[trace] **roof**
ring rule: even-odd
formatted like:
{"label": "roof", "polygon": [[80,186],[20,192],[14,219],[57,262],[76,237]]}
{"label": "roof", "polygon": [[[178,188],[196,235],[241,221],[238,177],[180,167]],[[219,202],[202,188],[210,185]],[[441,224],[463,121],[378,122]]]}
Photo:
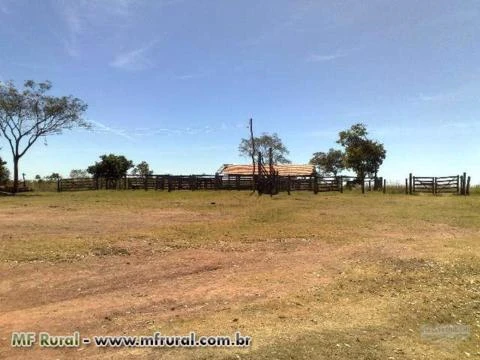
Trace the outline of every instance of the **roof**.
{"label": "roof", "polygon": [[[315,170],[314,165],[296,164],[279,164],[274,166],[275,170],[278,171],[279,176],[310,176]],[[252,165],[245,165],[225,164],[219,169],[218,173],[225,175],[252,175]]]}

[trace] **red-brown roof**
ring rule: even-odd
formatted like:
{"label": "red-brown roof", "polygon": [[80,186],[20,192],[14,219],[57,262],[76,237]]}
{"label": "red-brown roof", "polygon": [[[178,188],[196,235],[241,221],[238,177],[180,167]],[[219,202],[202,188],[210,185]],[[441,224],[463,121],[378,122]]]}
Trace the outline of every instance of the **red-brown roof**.
{"label": "red-brown roof", "polygon": [[[283,164],[279,164],[274,166],[275,170],[278,171],[279,176],[307,176],[311,175],[314,171],[314,165]],[[218,173],[225,175],[252,175],[252,165],[242,165],[226,164],[219,169]],[[268,165],[267,168],[268,171]]]}

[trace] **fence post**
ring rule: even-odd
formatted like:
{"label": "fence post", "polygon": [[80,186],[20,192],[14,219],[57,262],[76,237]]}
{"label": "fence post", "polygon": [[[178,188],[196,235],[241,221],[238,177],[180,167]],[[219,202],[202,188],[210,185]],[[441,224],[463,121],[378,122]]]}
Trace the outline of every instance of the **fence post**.
{"label": "fence post", "polygon": [[61,190],[61,179],[57,179],[57,192],[60,192]]}
{"label": "fence post", "polygon": [[460,192],[459,175],[457,175],[456,184],[457,196]]}
{"label": "fence post", "polygon": [[386,194],[386,179],[383,179],[383,194]]}
{"label": "fence post", "polygon": [[437,179],[438,178],[434,177],[432,179],[432,191],[433,195],[436,195]]}
{"label": "fence post", "polygon": [[470,182],[471,178],[472,177],[468,176],[466,186],[466,195],[470,195]]}
{"label": "fence post", "polygon": [[408,194],[408,180],[409,179],[405,178],[405,194],[409,195]]}
{"label": "fence post", "polygon": [[279,186],[278,181],[279,181],[278,172],[274,170],[272,176],[272,187],[271,196],[275,194],[278,194],[279,190]]}
{"label": "fence post", "polygon": [[190,184],[191,189],[189,190],[197,190],[197,177],[194,175],[192,175],[191,178],[191,186]]}
{"label": "fence post", "polygon": [[375,176],[374,181],[374,185],[373,190],[376,191],[380,189],[382,189],[383,185],[383,177],[379,177]]}
{"label": "fence post", "polygon": [[365,179],[363,178],[360,180],[362,181],[361,186],[362,194],[366,193],[365,192]]}
{"label": "fence post", "polygon": [[413,191],[413,187],[414,185],[412,183],[413,180],[414,182],[413,177],[411,172],[409,175],[409,194],[411,195]]}

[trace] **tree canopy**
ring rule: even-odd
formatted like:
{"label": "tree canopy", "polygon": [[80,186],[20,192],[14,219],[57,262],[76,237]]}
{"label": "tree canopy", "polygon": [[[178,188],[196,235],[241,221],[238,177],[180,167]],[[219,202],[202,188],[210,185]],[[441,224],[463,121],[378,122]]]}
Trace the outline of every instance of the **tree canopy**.
{"label": "tree canopy", "polygon": [[72,178],[86,178],[90,176],[90,175],[86,169],[72,169],[70,172],[69,177]]}
{"label": "tree canopy", "polygon": [[323,175],[331,175],[335,176],[345,168],[344,163],[344,153],[340,150],[330,148],[327,153],[323,152],[317,152],[313,154],[310,164],[315,165],[319,173]]}
{"label": "tree canopy", "polygon": [[51,96],[46,93],[53,87],[49,81],[39,83],[29,80],[24,83],[23,90],[16,88],[13,82],[0,83],[0,131],[10,147],[13,156],[14,178],[13,191],[17,192],[19,175],[18,162],[39,138],[54,134],[60,134],[65,129],[71,129],[75,127],[82,127],[87,128],[91,125],[82,117],[87,108],[86,104],[80,99],[69,96]]}
{"label": "tree canopy", "polygon": [[[260,152],[264,160],[268,162],[269,152],[269,148],[272,148],[272,153],[273,161],[276,165],[277,163],[284,164],[291,163],[291,161],[285,157],[290,153],[286,147],[276,133],[270,134],[266,133],[262,133],[262,135],[258,137],[254,137],[255,153],[254,155],[256,160],[257,153]],[[238,149],[241,156],[252,158],[253,146],[251,139],[242,138]]]}
{"label": "tree canopy", "polygon": [[6,166],[6,162],[2,160],[1,156],[0,159],[0,183],[4,183],[9,180],[10,176],[10,172],[8,168]]}
{"label": "tree canopy", "polygon": [[345,151],[344,159],[345,167],[356,172],[358,178],[362,179],[368,176],[377,176],[378,171],[386,156],[386,151],[381,143],[367,138],[368,133],[365,125],[360,123],[351,126],[351,128],[340,132],[337,142],[344,147]]}
{"label": "tree canopy", "polygon": [[53,173],[45,177],[46,180],[49,181],[56,181],[60,179],[61,179],[61,177],[59,173],[57,173],[53,172]]}
{"label": "tree canopy", "polygon": [[93,165],[88,167],[87,172],[91,174],[96,178],[102,177],[111,180],[116,180],[120,179],[126,175],[129,169],[130,169],[134,166],[132,161],[127,159],[124,155],[118,155],[111,154],[100,156],[101,161],[97,162]]}
{"label": "tree canopy", "polygon": [[132,175],[138,175],[142,177],[146,177],[153,174],[153,170],[150,170],[149,164],[145,161],[142,161],[134,167],[132,171]]}

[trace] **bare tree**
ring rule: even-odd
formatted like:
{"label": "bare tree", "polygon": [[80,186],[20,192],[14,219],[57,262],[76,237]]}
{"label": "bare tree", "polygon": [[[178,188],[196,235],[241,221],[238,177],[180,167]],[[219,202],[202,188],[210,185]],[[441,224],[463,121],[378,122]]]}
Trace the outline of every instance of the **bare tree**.
{"label": "bare tree", "polygon": [[40,137],[56,134],[61,134],[64,129],[71,129],[75,127],[89,128],[90,124],[82,116],[88,106],[80,99],[69,96],[58,97],[47,95],[46,92],[50,90],[52,86],[50,82],[37,83],[31,80],[24,82],[24,90],[18,90],[12,82],[0,83],[0,130],[10,146],[13,158],[14,178],[13,191],[17,193],[19,172],[18,164],[21,158]]}
{"label": "bare tree", "polygon": [[255,162],[254,156],[259,152],[262,154],[262,158],[267,159],[269,155],[269,149],[272,148],[273,162],[275,164],[287,164],[292,162],[285,157],[290,153],[286,147],[276,133],[274,133],[271,135],[267,133],[262,133],[262,135],[258,137],[252,137],[249,139],[242,138],[238,148],[240,155],[246,157],[252,158],[252,162]]}

